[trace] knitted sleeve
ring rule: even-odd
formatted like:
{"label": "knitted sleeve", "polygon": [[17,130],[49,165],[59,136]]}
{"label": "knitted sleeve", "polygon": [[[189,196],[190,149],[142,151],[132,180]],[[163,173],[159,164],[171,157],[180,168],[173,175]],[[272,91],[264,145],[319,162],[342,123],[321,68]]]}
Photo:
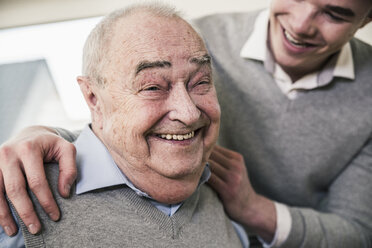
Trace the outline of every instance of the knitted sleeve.
{"label": "knitted sleeve", "polygon": [[77,138],[81,132],[81,130],[71,131],[62,128],[54,127],[54,128],[52,127],[58,134],[60,136],[66,140],[70,142],[74,142]]}
{"label": "knitted sleeve", "polygon": [[353,159],[341,174],[337,177],[328,191],[327,196],[318,209],[289,207],[292,218],[292,228],[288,238],[282,247],[372,247],[372,212],[371,208],[372,204],[372,140],[370,139],[364,147]]}

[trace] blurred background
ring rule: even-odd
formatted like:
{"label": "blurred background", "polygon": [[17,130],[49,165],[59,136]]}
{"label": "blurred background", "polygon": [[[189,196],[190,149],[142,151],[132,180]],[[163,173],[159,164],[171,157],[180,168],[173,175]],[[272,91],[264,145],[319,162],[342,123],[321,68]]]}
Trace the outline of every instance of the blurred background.
{"label": "blurred background", "polygon": [[[30,125],[39,125],[58,126],[73,130],[82,128],[89,120],[89,113],[76,82],[76,76],[80,75],[82,50],[84,42],[90,31],[100,19],[104,15],[115,9],[139,2],[131,0],[0,0],[0,144],[23,127]],[[246,11],[264,8],[269,5],[269,0],[174,0],[162,1],[172,4],[184,13],[186,18],[190,19],[218,12]],[[357,33],[358,37],[372,44],[372,24]]]}

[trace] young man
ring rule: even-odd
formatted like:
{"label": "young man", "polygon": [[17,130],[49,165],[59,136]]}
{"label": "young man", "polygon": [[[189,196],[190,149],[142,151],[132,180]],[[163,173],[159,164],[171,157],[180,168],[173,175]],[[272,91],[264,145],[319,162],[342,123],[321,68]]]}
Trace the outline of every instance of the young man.
{"label": "young man", "polygon": [[[207,47],[214,60],[215,80],[222,112],[222,121],[220,135],[220,144],[239,153],[218,146],[214,151],[210,161],[213,173],[210,183],[219,194],[229,215],[245,226],[248,231],[259,236],[266,245],[276,247],[370,247],[372,243],[372,212],[370,208],[372,201],[371,171],[372,157],[372,112],[370,107],[372,103],[371,62],[372,47],[352,37],[356,31],[371,21],[372,2],[368,0],[307,0],[303,1],[289,0],[272,0],[269,11],[250,13],[215,15],[195,20],[195,24],[207,42]],[[14,161],[24,161],[24,157],[33,157],[38,162],[47,152],[37,147],[28,151],[26,155],[19,153],[30,141],[21,141],[26,137],[33,143],[41,144],[71,154],[71,149],[62,149],[66,143],[41,129],[36,133],[25,132],[6,146]],[[18,207],[23,213],[28,214],[27,223],[38,223],[29,206],[24,204],[27,198],[22,198],[24,188],[19,195],[11,194],[19,202]],[[40,165],[30,165],[26,162],[25,168],[39,168],[30,173],[33,178],[39,178],[40,185],[46,185]],[[7,163],[2,159],[1,170],[18,172],[22,162]],[[46,187],[41,187],[37,194],[51,205]],[[8,216],[0,225],[11,225]],[[4,179],[14,184],[8,172]],[[62,168],[66,170],[72,167],[66,165]],[[3,207],[1,211],[5,213],[7,208]]]}

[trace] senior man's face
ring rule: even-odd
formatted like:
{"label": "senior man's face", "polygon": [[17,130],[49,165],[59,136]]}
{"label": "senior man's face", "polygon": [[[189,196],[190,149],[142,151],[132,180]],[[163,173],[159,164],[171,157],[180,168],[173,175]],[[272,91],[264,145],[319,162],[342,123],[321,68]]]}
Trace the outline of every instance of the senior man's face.
{"label": "senior man's face", "polygon": [[134,173],[151,174],[167,178],[193,180],[200,177],[207,159],[217,139],[219,127],[220,111],[214,86],[212,81],[210,59],[203,43],[195,31],[182,20],[137,15],[137,17],[129,17],[123,22],[119,22],[116,26],[108,56],[110,60],[104,73],[108,85],[101,90],[102,114],[102,138],[119,166],[129,177]]}

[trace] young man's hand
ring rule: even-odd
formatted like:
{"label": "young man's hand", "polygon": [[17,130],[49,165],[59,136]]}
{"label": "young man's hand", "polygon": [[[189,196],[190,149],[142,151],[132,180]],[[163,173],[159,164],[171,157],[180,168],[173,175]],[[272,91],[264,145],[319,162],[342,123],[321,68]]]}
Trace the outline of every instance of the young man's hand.
{"label": "young man's hand", "polygon": [[54,130],[46,127],[35,126],[24,129],[16,136],[0,146],[0,223],[7,235],[11,236],[17,234],[17,229],[5,197],[7,196],[14,206],[18,214],[28,228],[30,232],[34,234],[40,231],[41,225],[39,220],[35,212],[30,198],[27,192],[26,187],[30,188],[37,198],[44,210],[52,220],[57,221],[60,217],[60,212],[49,187],[44,170],[44,162],[50,162],[55,161],[59,162],[59,178],[58,189],[62,197],[69,197],[71,186],[75,180],[77,172],[75,161],[76,150],[74,145],[59,137]]}
{"label": "young man's hand", "polygon": [[209,160],[212,173],[211,177],[208,182],[211,186],[218,194],[224,206],[225,210],[230,217],[230,218],[243,225],[249,232],[254,233],[264,239],[265,241],[270,242],[274,236],[276,228],[276,212],[274,203],[270,200],[256,193],[251,185],[246,168],[243,156],[240,154],[231,150],[216,145]]}

